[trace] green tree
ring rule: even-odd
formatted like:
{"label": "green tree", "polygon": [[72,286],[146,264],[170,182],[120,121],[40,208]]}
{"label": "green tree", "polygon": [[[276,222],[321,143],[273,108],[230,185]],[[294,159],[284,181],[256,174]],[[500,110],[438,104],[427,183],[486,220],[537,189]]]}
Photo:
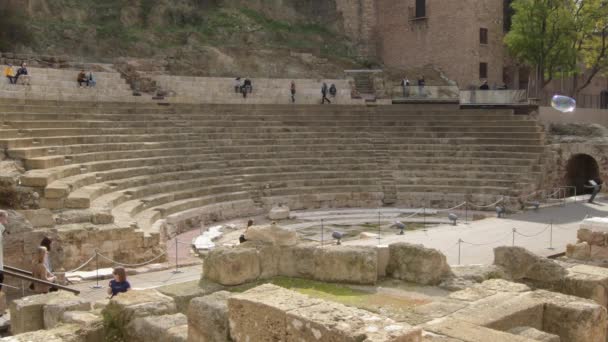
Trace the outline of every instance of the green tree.
{"label": "green tree", "polygon": [[[608,0],[516,0],[511,4],[514,11],[512,28],[505,38],[505,42],[512,55],[522,62],[535,70],[537,92],[544,87],[557,75],[573,76],[573,95],[577,95],[580,91],[589,85],[595,76],[608,71]],[[577,84],[579,74],[584,76],[581,84]]]}
{"label": "green tree", "polygon": [[545,87],[559,72],[573,72],[573,61],[577,59],[574,49],[577,37],[573,28],[575,23],[572,13],[573,1],[567,0],[516,0],[511,4],[514,11],[511,29],[505,38],[505,42],[511,54],[521,62],[535,69],[536,83],[536,92]]}
{"label": "green tree", "polygon": [[575,72],[575,76],[584,70],[582,84],[577,84],[578,78],[574,78],[574,95],[578,95],[578,93],[590,84],[594,77],[600,74],[608,72],[608,0],[575,0],[574,16],[577,39],[574,47],[577,53],[574,63]]}

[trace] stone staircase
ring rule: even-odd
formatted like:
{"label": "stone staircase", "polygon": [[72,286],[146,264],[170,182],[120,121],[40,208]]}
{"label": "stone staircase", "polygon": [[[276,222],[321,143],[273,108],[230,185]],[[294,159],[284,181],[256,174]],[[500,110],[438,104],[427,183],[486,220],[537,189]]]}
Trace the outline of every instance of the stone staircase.
{"label": "stone staircase", "polygon": [[0,145],[11,158],[22,160],[28,171],[21,177],[21,184],[36,189],[42,196],[40,205],[55,211],[56,219],[67,227],[85,221],[98,222],[100,213],[113,218],[113,225],[120,227],[135,226],[149,234],[158,233],[160,221],[179,222],[195,218],[214,220],[250,215],[268,209],[276,203],[284,203],[295,209],[335,207],[375,207],[383,205],[420,206],[425,198],[436,208],[461,203],[467,194],[477,203],[489,203],[504,195],[515,195],[532,190],[537,186],[543,149],[543,135],[535,121],[505,109],[478,110],[446,105],[381,106],[215,105],[174,104],[166,106],[147,104],[29,101],[19,104],[0,99]]}

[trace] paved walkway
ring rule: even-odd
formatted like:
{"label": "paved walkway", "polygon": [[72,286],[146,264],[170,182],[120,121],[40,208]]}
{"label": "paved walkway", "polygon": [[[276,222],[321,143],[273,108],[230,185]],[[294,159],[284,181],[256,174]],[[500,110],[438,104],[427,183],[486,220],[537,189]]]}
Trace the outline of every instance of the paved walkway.
{"label": "paved walkway", "polygon": [[[508,216],[504,218],[491,218],[467,223],[459,222],[457,226],[447,225],[441,225],[424,231],[420,230],[406,232],[403,236],[392,232],[383,233],[380,240],[376,239],[354,240],[344,242],[343,245],[375,245],[379,243],[383,245],[401,241],[420,244],[441,250],[447,256],[449,264],[458,264],[459,245],[458,239],[464,240],[460,245],[460,264],[484,264],[493,262],[493,247],[513,244],[513,227],[516,231],[515,236],[515,245],[524,247],[539,255],[547,256],[565,251],[566,244],[576,242],[576,233],[582,219],[586,216],[608,216],[608,199],[604,198],[599,200],[597,204],[589,204],[585,202],[570,203],[563,207],[559,206],[543,208],[537,211],[529,211]],[[549,249],[551,243],[554,249]]]}
{"label": "paved walkway", "polygon": [[[192,281],[200,279],[202,271],[201,265],[197,265],[180,268],[180,273],[173,273],[174,269],[162,271],[141,274],[129,276],[128,280],[134,289],[145,289],[154,288],[166,285],[174,284]],[[84,282],[71,286],[81,291],[80,296],[90,301],[94,301],[107,298],[107,290],[109,279],[98,280],[102,288],[92,288],[98,283],[94,281],[90,282]]]}

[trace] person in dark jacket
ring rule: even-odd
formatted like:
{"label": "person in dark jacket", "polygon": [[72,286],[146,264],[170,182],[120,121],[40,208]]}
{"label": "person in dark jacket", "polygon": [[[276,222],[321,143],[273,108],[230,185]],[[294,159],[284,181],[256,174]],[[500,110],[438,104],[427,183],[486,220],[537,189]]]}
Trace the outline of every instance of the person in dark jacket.
{"label": "person in dark jacket", "polygon": [[331,104],[331,101],[327,98],[328,88],[327,84],[324,82],[322,86],[321,92],[322,94],[322,103],[320,104],[325,104],[325,100],[326,101],[330,104]]}

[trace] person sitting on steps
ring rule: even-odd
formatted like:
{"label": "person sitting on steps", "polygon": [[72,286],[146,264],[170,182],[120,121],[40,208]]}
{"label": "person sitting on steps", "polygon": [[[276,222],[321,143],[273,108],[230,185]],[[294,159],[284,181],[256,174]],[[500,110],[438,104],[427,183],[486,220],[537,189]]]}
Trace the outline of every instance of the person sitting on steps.
{"label": "person sitting on steps", "polygon": [[23,62],[17,72],[16,76],[16,83],[20,81],[21,79],[21,84],[25,85],[29,85],[30,83],[30,77],[27,68],[27,63]]}
{"label": "person sitting on steps", "polygon": [[337,94],[337,89],[335,85],[335,84],[332,83],[329,89],[329,92],[332,98],[335,98]]}
{"label": "person sitting on steps", "polygon": [[77,81],[78,83],[81,88],[83,87],[83,82],[88,88],[89,84],[89,80],[84,70],[81,70],[77,77]]}
{"label": "person sitting on steps", "polygon": [[17,77],[15,76],[15,72],[13,68],[12,64],[9,63],[5,68],[4,71],[4,76],[8,78],[10,84],[16,84],[17,80]]}

